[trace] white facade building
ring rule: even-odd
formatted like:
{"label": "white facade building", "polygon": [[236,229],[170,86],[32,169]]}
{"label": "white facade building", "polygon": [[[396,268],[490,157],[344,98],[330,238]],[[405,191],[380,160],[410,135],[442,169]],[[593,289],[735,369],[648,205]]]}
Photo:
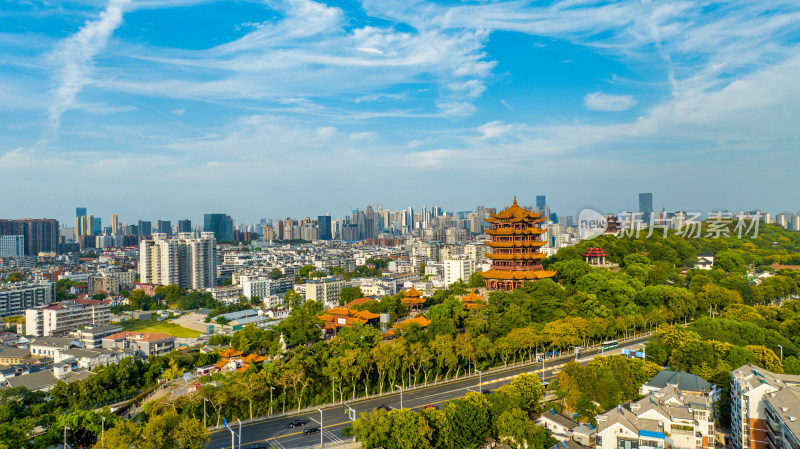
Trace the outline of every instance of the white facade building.
{"label": "white facade building", "polygon": [[176,284],[183,288],[198,290],[214,286],[216,279],[216,241],[211,233],[204,232],[200,238],[195,238],[189,233],[182,233],[171,239],[165,234],[153,234],[153,240],[145,240],[140,243],[140,261],[139,270],[141,282],[162,285]]}
{"label": "white facade building", "polygon": [[61,336],[66,335],[70,332],[76,330],[81,326],[90,325],[98,326],[110,323],[110,305],[101,301],[86,299],[80,300],[65,300],[60,303],[41,308],[33,308],[25,310],[26,322],[26,334],[37,336]]}
{"label": "white facade building", "polygon": [[20,235],[4,235],[0,237],[0,257],[9,257],[20,258],[24,256],[24,236]]}
{"label": "white facade building", "polygon": [[459,255],[445,260],[443,264],[444,266],[444,279],[445,285],[450,285],[460,279],[466,282],[475,271],[476,261],[465,255]]}
{"label": "white facade building", "polygon": [[32,283],[14,283],[0,284],[0,317],[9,316],[22,315],[26,309],[53,302],[55,297],[55,283],[47,281],[39,281]]}

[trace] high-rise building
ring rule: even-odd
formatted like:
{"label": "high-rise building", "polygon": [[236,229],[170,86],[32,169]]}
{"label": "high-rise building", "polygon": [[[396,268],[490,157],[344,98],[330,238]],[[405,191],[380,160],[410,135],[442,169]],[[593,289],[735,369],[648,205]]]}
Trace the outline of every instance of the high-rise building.
{"label": "high-rise building", "polygon": [[153,239],[143,240],[140,244],[140,258],[139,271],[141,282],[162,285],[168,285],[175,284],[187,289],[202,289],[214,286],[216,279],[216,241],[212,233],[204,232],[200,238],[194,238],[189,234],[180,234],[175,238],[169,238],[166,234],[157,233],[153,235]]}
{"label": "high-rise building", "polygon": [[112,214],[112,222],[111,231],[112,235],[117,235],[119,231],[119,229],[118,214]]}
{"label": "high-rise building", "polygon": [[460,279],[466,282],[475,271],[476,264],[476,260],[466,255],[457,255],[444,260],[444,279],[445,285],[450,285]]}
{"label": "high-rise building", "polygon": [[536,198],[536,208],[538,212],[543,212],[546,206],[546,196],[544,195],[537,195]]}
{"label": "high-rise building", "polygon": [[178,232],[181,233],[187,233],[192,232],[192,227],[191,222],[188,218],[183,220],[179,220],[178,223]]}
{"label": "high-rise building", "polygon": [[232,241],[234,238],[233,233],[234,227],[232,218],[225,214],[204,214],[204,223],[203,232],[212,232],[217,241]]}
{"label": "high-rise building", "polygon": [[169,235],[173,234],[172,233],[172,228],[171,221],[159,220],[158,219],[157,226],[158,232],[161,233]]}
{"label": "high-rise building", "polygon": [[649,224],[650,216],[653,211],[652,193],[639,193],[639,211],[642,215],[642,219]]}
{"label": "high-rise building", "polygon": [[57,220],[53,219],[33,219],[27,218],[20,220],[0,220],[0,235],[9,236],[20,235],[24,237],[24,254],[27,256],[35,256],[41,253],[45,253],[56,252],[59,239],[59,225]]}
{"label": "high-rise building", "polygon": [[150,221],[145,221],[139,220],[138,223],[138,235],[143,236],[150,236],[152,233],[152,225]]}
{"label": "high-rise building", "polygon": [[79,217],[86,216],[87,214],[87,208],[85,207],[76,207],[76,218]]}
{"label": "high-rise building", "polygon": [[318,222],[320,238],[322,240],[331,240],[332,238],[331,216],[328,215],[324,216],[318,216]]}
{"label": "high-rise building", "polygon": [[491,236],[491,240],[485,244],[492,248],[492,253],[486,255],[492,262],[491,267],[488,271],[480,273],[486,278],[486,285],[489,290],[510,291],[528,282],[551,277],[555,275],[554,271],[544,270],[540,260],[546,257],[544,253],[539,252],[539,248],[545,244],[541,237],[547,230],[541,228],[541,224],[544,220],[539,213],[534,213],[519,207],[515,197],[512,206],[496,214],[491,214],[492,218],[486,220],[492,227],[484,231]]}
{"label": "high-rise building", "polygon": [[92,228],[91,233],[93,235],[101,235],[102,233],[102,229],[101,218],[99,217],[94,217],[92,216],[91,224]]}

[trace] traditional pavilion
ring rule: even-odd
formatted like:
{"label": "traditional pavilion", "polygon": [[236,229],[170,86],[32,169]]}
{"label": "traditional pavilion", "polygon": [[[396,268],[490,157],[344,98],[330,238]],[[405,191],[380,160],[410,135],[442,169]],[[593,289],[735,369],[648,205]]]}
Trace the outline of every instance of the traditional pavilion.
{"label": "traditional pavilion", "polygon": [[410,289],[404,292],[404,296],[401,300],[402,304],[406,306],[411,310],[415,309],[420,310],[426,301],[422,297],[422,293],[417,290],[412,286]]}
{"label": "traditional pavilion", "polygon": [[326,309],[325,314],[316,317],[324,322],[324,328],[333,330],[335,336],[341,327],[348,327],[358,324],[373,325],[378,323],[380,316],[367,310],[363,310],[359,311],[348,308],[339,308]]}
{"label": "traditional pavilion", "polygon": [[390,330],[382,334],[383,338],[391,338],[395,336],[398,330],[403,330],[407,328],[413,324],[417,324],[421,328],[425,328],[432,322],[421,314],[419,316],[402,321],[394,324]]}
{"label": "traditional pavilion", "polygon": [[605,266],[606,254],[602,248],[598,247],[589,247],[583,255],[585,262],[593,266]]}
{"label": "traditional pavilion", "polygon": [[518,206],[515,196],[512,206],[484,220],[491,224],[491,228],[485,231],[492,239],[485,244],[492,248],[492,252],[485,255],[492,261],[491,268],[487,271],[481,273],[486,280],[486,285],[489,290],[500,291],[510,291],[523,285],[524,283],[554,276],[555,272],[542,269],[541,260],[546,256],[539,252],[539,248],[545,244],[541,237],[547,230],[541,228],[541,223],[545,220],[540,213],[535,213]]}
{"label": "traditional pavilion", "polygon": [[230,371],[245,372],[248,368],[250,364],[257,363],[262,363],[270,358],[266,356],[261,356],[254,353],[244,356],[242,351],[239,351],[232,348],[228,348],[220,353],[221,358],[215,365],[215,369],[218,371]]}
{"label": "traditional pavilion", "polygon": [[485,302],[483,297],[479,295],[473,290],[467,295],[462,296],[461,300],[465,309],[472,309],[479,308],[485,306]]}

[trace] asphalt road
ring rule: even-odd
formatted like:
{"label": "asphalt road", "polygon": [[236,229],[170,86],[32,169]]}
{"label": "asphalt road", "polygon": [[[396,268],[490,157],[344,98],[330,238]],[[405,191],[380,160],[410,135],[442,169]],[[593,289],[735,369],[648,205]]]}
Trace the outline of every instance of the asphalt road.
{"label": "asphalt road", "polygon": [[[419,409],[427,405],[435,405],[440,406],[447,401],[463,397],[469,392],[496,388],[510,382],[513,376],[523,373],[535,373],[541,377],[542,363],[536,363],[499,370],[480,375],[481,386],[478,376],[422,387],[404,392],[402,396],[402,408]],[[241,448],[245,448],[254,443],[262,443],[269,447],[280,449],[320,447],[320,434],[303,435],[303,427],[290,428],[289,423],[297,419],[308,420],[306,427],[320,427],[320,411],[314,411],[241,425]],[[353,441],[341,435],[341,431],[350,424],[345,407],[340,405],[322,408],[322,436],[325,445]],[[401,394],[397,392],[377,398],[362,400],[350,404],[358,413],[371,411],[381,405],[400,409]],[[226,428],[212,433],[207,449],[216,449],[231,448],[231,433]],[[574,356],[569,357],[564,356],[546,360],[544,364],[544,379],[551,380],[562,365],[574,359]],[[613,353],[619,353],[621,348],[639,346],[650,337],[644,336],[623,343]],[[600,349],[579,352],[579,358],[582,363],[600,354]],[[230,423],[236,433],[240,433],[238,423]],[[235,447],[239,448],[239,440],[237,436]]]}

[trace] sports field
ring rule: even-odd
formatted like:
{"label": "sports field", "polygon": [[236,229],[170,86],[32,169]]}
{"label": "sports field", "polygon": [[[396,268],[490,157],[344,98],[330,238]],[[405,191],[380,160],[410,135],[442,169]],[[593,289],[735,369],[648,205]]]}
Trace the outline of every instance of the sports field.
{"label": "sports field", "polygon": [[124,330],[129,331],[136,331],[158,333],[168,334],[180,338],[192,338],[200,336],[201,332],[174,324],[169,322],[160,322],[137,320],[133,320],[120,323]]}

